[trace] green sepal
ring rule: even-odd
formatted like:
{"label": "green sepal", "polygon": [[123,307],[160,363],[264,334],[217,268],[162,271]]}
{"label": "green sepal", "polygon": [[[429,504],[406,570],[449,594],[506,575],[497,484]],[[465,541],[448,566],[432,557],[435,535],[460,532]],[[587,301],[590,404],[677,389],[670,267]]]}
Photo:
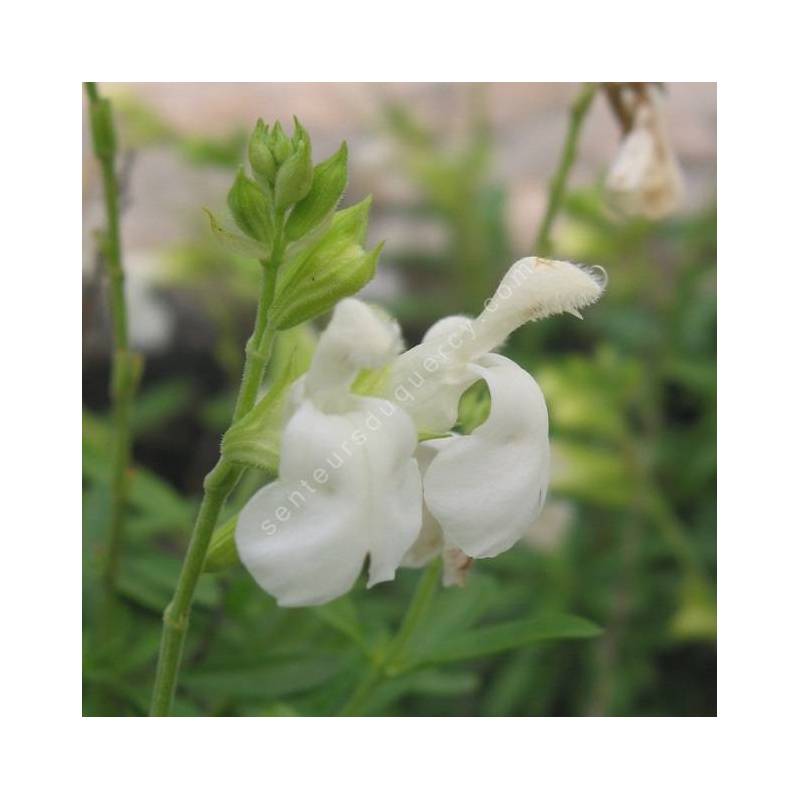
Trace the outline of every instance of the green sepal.
{"label": "green sepal", "polygon": [[246,176],[241,166],[228,196],[228,206],[235,221],[242,232],[271,249],[275,231],[275,223],[271,199],[256,182]]}
{"label": "green sepal", "polygon": [[276,476],[278,471],[281,437],[284,419],[284,411],[290,387],[309,367],[311,355],[306,343],[295,341],[295,346],[269,389],[250,411],[230,428],[223,437],[221,450],[224,460],[240,465],[260,469]]}
{"label": "green sepal", "polygon": [[112,116],[111,102],[105,98],[100,98],[91,103],[89,109],[90,123],[92,134],[93,147],[96,157],[101,160],[113,158],[116,150],[116,140]]}
{"label": "green sepal", "polygon": [[230,231],[225,228],[219,223],[210,210],[203,208],[204,212],[207,214],[212,232],[221,244],[241,256],[263,260],[269,257],[270,251],[265,245],[252,239]]}
{"label": "green sepal", "polygon": [[292,210],[288,217],[285,228],[285,234],[288,241],[298,240],[325,221],[338,204],[345,190],[347,182],[347,165],[348,155],[347,146],[344,142],[333,156],[315,166],[310,191]]}
{"label": "green sepal", "polygon": [[336,213],[329,228],[322,237],[309,247],[300,251],[279,271],[270,318],[277,330],[289,328],[327,312],[341,299],[356,293],[373,277],[382,245],[366,253],[362,246],[366,231],[370,197],[355,206]]}
{"label": "green sepal", "polygon": [[208,549],[204,565],[204,572],[219,572],[234,566],[240,562],[235,542],[235,530],[238,519],[238,514],[233,516],[214,530]]}
{"label": "green sepal", "polygon": [[279,167],[275,181],[275,200],[276,208],[281,211],[298,202],[308,195],[311,188],[314,174],[312,161],[311,144],[307,133],[296,120],[296,134],[297,140],[294,151]]}
{"label": "green sepal", "polygon": [[263,120],[259,119],[249,141],[248,148],[249,161],[255,177],[268,189],[274,182],[277,171],[277,165],[270,148],[269,131]]}

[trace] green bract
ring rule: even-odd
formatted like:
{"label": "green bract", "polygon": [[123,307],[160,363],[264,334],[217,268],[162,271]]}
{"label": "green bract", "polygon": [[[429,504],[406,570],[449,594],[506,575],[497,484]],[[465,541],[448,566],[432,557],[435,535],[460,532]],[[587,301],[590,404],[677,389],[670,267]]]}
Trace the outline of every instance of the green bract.
{"label": "green bract", "polygon": [[298,240],[307,234],[314,228],[324,222],[337,206],[344,192],[347,182],[347,143],[342,143],[341,147],[333,156],[317,165],[314,170],[310,191],[293,209],[288,217],[285,230],[286,238],[290,241]]}
{"label": "green bract", "polygon": [[369,199],[336,213],[347,183],[348,148],[344,142],[335,154],[314,167],[312,160],[312,146],[306,129],[295,118],[292,138],[288,137],[277,121],[271,128],[259,119],[248,143],[248,160],[254,177],[248,177],[241,167],[228,196],[228,204],[233,219],[243,235],[229,231],[208,212],[211,228],[217,238],[240,254],[259,259],[265,269],[277,272],[269,278],[275,281],[274,295],[269,310],[269,324],[272,330],[285,330],[329,311],[338,300],[357,292],[373,277],[380,247],[366,253],[363,247],[370,204]]}
{"label": "green bract", "polygon": [[212,232],[220,243],[239,255],[246,257],[250,257],[261,260],[267,259],[270,254],[269,249],[259,242],[249,238],[230,231],[220,224],[210,210],[204,209],[209,219],[209,222]]}
{"label": "green bract", "polygon": [[275,181],[275,204],[278,210],[282,211],[305,197],[311,188],[314,171],[311,156],[311,147],[306,135],[298,143],[295,151],[279,168]]}
{"label": "green bract", "polygon": [[248,150],[249,161],[254,175],[266,187],[271,186],[274,181],[277,170],[277,165],[270,148],[268,129],[263,120],[259,119],[249,141]]}
{"label": "green bract", "polygon": [[253,409],[229,429],[223,438],[221,450],[224,458],[231,462],[277,474],[284,409],[289,389],[296,379],[307,371],[315,345],[315,340],[309,329],[298,327],[280,334],[276,347],[272,385],[266,393],[256,404]]}
{"label": "green bract", "polygon": [[252,238],[270,248],[274,239],[275,229],[274,212],[270,196],[254,181],[245,175],[244,170],[240,168],[234,183],[228,195],[228,205],[235,222],[242,231]]}
{"label": "green bract", "polygon": [[330,226],[324,234],[308,246],[303,248],[280,269],[277,279],[274,301],[270,310],[271,324],[279,330],[289,328],[329,311],[338,300],[356,293],[373,277],[381,245],[366,253],[363,248],[371,197],[334,215]]}

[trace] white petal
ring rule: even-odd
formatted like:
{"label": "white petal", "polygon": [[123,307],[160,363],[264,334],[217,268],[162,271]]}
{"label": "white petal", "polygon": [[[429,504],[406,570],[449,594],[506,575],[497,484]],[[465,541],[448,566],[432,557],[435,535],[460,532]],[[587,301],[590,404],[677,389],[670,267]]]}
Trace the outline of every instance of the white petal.
{"label": "white petal", "polygon": [[368,587],[384,581],[392,580],[404,556],[418,536],[422,522],[422,492],[420,470],[413,456],[417,443],[416,431],[409,417],[394,404],[375,398],[363,398],[361,411],[368,438],[364,446],[369,455],[367,469],[371,503],[366,523],[370,531],[370,559]]}
{"label": "white petal", "polygon": [[[400,410],[385,401],[366,399],[357,401],[356,409],[345,414],[327,414],[306,399],[286,426],[283,437],[279,480],[256,493],[240,514],[236,532],[236,543],[242,561],[262,588],[274,596],[283,607],[322,604],[349,591],[358,576],[368,553],[372,553],[370,584],[391,578],[402,556],[417,536],[421,522],[421,489],[418,469],[412,457],[417,438],[411,422]],[[387,417],[381,407],[394,412]]]}
{"label": "white petal", "polygon": [[600,266],[586,267],[567,262],[533,257],[528,257],[519,260],[508,270],[493,297],[486,303],[484,312],[474,321],[472,340],[467,339],[464,349],[469,359],[475,358],[500,346],[508,335],[527,322],[542,319],[559,313],[575,313],[580,309],[597,301],[603,293],[607,280],[605,270]]}
{"label": "white petal", "polygon": [[[419,568],[425,565],[442,552],[443,538],[441,527],[423,502],[422,515],[422,524],[420,532],[412,547],[405,555],[401,563],[402,567]],[[419,444],[416,451],[416,458],[423,481],[428,467],[439,450],[439,443],[444,440],[433,440]]]}
{"label": "white petal", "polygon": [[321,336],[304,383],[306,396],[314,398],[318,406],[333,410],[343,411],[348,396],[347,391],[361,369],[377,369],[392,360],[402,350],[402,341],[398,324],[383,311],[353,298],[347,298],[336,305],[331,321]]}
{"label": "white petal", "polygon": [[472,348],[466,344],[475,340],[474,321],[466,316],[454,316],[441,319],[430,328],[420,344],[400,356],[392,367],[391,383],[386,395],[396,402],[412,417],[418,431],[425,434],[438,434],[448,432],[456,424],[460,397],[477,378],[467,367]]}
{"label": "white petal", "polygon": [[446,547],[456,546],[473,558],[493,556],[508,549],[525,534],[540,511],[546,494],[549,469],[548,419],[544,398],[534,379],[511,360],[496,354],[489,354],[471,369],[488,384],[492,401],[490,417],[470,435],[437,440],[440,451],[433,460],[424,477],[424,495],[427,506],[442,527]]}

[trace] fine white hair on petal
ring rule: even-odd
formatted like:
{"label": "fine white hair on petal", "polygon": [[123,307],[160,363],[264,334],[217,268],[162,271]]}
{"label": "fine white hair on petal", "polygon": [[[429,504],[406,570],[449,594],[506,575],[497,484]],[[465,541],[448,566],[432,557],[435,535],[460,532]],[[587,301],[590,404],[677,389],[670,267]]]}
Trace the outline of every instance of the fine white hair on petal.
{"label": "fine white hair on petal", "polygon": [[544,398],[538,385],[532,377],[512,361],[498,354],[488,354],[470,368],[488,384],[492,403],[489,418],[469,435],[438,440],[439,451],[430,464],[423,481],[425,503],[442,528],[445,547],[456,547],[472,558],[492,557],[510,548],[524,535],[541,510],[545,498],[549,476],[548,416]]}
{"label": "fine white hair on petal", "polygon": [[447,340],[449,337],[462,335],[470,330],[474,323],[474,319],[465,315],[453,315],[441,319],[434,323],[426,332],[422,340],[424,342],[430,342],[436,340]]}
{"label": "fine white hair on petal", "polygon": [[469,353],[476,356],[490,351],[501,344],[510,333],[527,322],[541,319],[561,313],[577,313],[580,309],[592,304],[600,298],[607,283],[607,275],[603,267],[579,265],[569,262],[533,257],[526,257],[515,262],[505,275],[492,298],[485,305],[485,309],[474,323],[475,339],[469,346]]}
{"label": "fine white hair on petal", "polygon": [[390,362],[402,350],[402,339],[399,326],[388,314],[355,298],[347,298],[336,305],[330,323],[322,333],[304,384],[308,396],[320,395],[320,403],[324,403],[324,394],[328,393],[336,401],[346,394],[350,384],[361,369],[377,369]]}
{"label": "fine white hair on petal", "polygon": [[580,316],[579,309],[596,302],[605,290],[607,275],[603,268],[533,257],[519,260],[508,270],[493,297],[486,302],[484,310],[476,320],[461,316],[443,318],[433,326],[420,344],[401,355],[393,365],[386,395],[400,404],[411,416],[420,432],[440,435],[451,429],[457,420],[459,399],[478,378],[470,363],[502,345],[509,334],[527,322],[565,312]]}
{"label": "fine white hair on petal", "polygon": [[283,435],[279,479],[256,493],[241,511],[234,536],[241,560],[258,584],[283,606],[305,606],[325,603],[348,592],[357,578],[369,554],[370,558],[370,584],[391,579],[403,556],[420,531],[422,498],[420,473],[413,456],[417,437],[410,419],[393,404],[374,398],[356,398],[354,408],[344,413],[326,413],[309,400],[303,402],[288,423]]}

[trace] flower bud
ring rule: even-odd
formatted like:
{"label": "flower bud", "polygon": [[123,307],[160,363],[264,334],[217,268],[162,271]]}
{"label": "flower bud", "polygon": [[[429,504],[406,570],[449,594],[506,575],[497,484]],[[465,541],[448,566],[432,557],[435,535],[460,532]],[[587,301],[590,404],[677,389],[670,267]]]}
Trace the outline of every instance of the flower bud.
{"label": "flower bud", "polygon": [[246,177],[241,167],[228,196],[228,204],[234,219],[241,230],[249,236],[270,248],[274,235],[274,221],[270,198],[254,181]]}
{"label": "flower bud", "polygon": [[662,100],[657,89],[651,87],[640,99],[633,113],[632,127],[625,137],[606,177],[605,188],[608,205],[616,212],[630,216],[641,216],[655,220],[667,217],[678,209],[683,198],[684,191],[682,175],[669,140]]}
{"label": "flower bud", "polygon": [[371,197],[360,203],[335,214],[330,227],[322,237],[307,248],[302,249],[280,272],[275,291],[275,299],[269,315],[277,329],[288,328],[326,312],[340,299],[356,293],[373,277],[381,246],[365,253],[362,246],[365,234]]}
{"label": "flower bud", "polygon": [[282,164],[291,154],[293,149],[291,140],[287,137],[282,128],[280,122],[276,122],[269,134],[269,143],[271,151],[277,165]]}
{"label": "flower bud", "polygon": [[285,229],[287,239],[291,241],[300,239],[322,223],[336,207],[345,189],[347,181],[347,145],[343,142],[340,148],[333,156],[315,166],[310,190],[306,197],[296,204],[288,217]]}
{"label": "flower bud", "polygon": [[275,200],[276,208],[280,211],[301,200],[308,194],[312,184],[314,173],[311,155],[311,146],[306,134],[297,144],[295,151],[279,168],[275,180]]}
{"label": "flower bud", "polygon": [[248,152],[251,167],[255,176],[265,187],[271,186],[275,179],[277,168],[275,160],[270,148],[268,129],[263,120],[259,119],[249,141]]}

